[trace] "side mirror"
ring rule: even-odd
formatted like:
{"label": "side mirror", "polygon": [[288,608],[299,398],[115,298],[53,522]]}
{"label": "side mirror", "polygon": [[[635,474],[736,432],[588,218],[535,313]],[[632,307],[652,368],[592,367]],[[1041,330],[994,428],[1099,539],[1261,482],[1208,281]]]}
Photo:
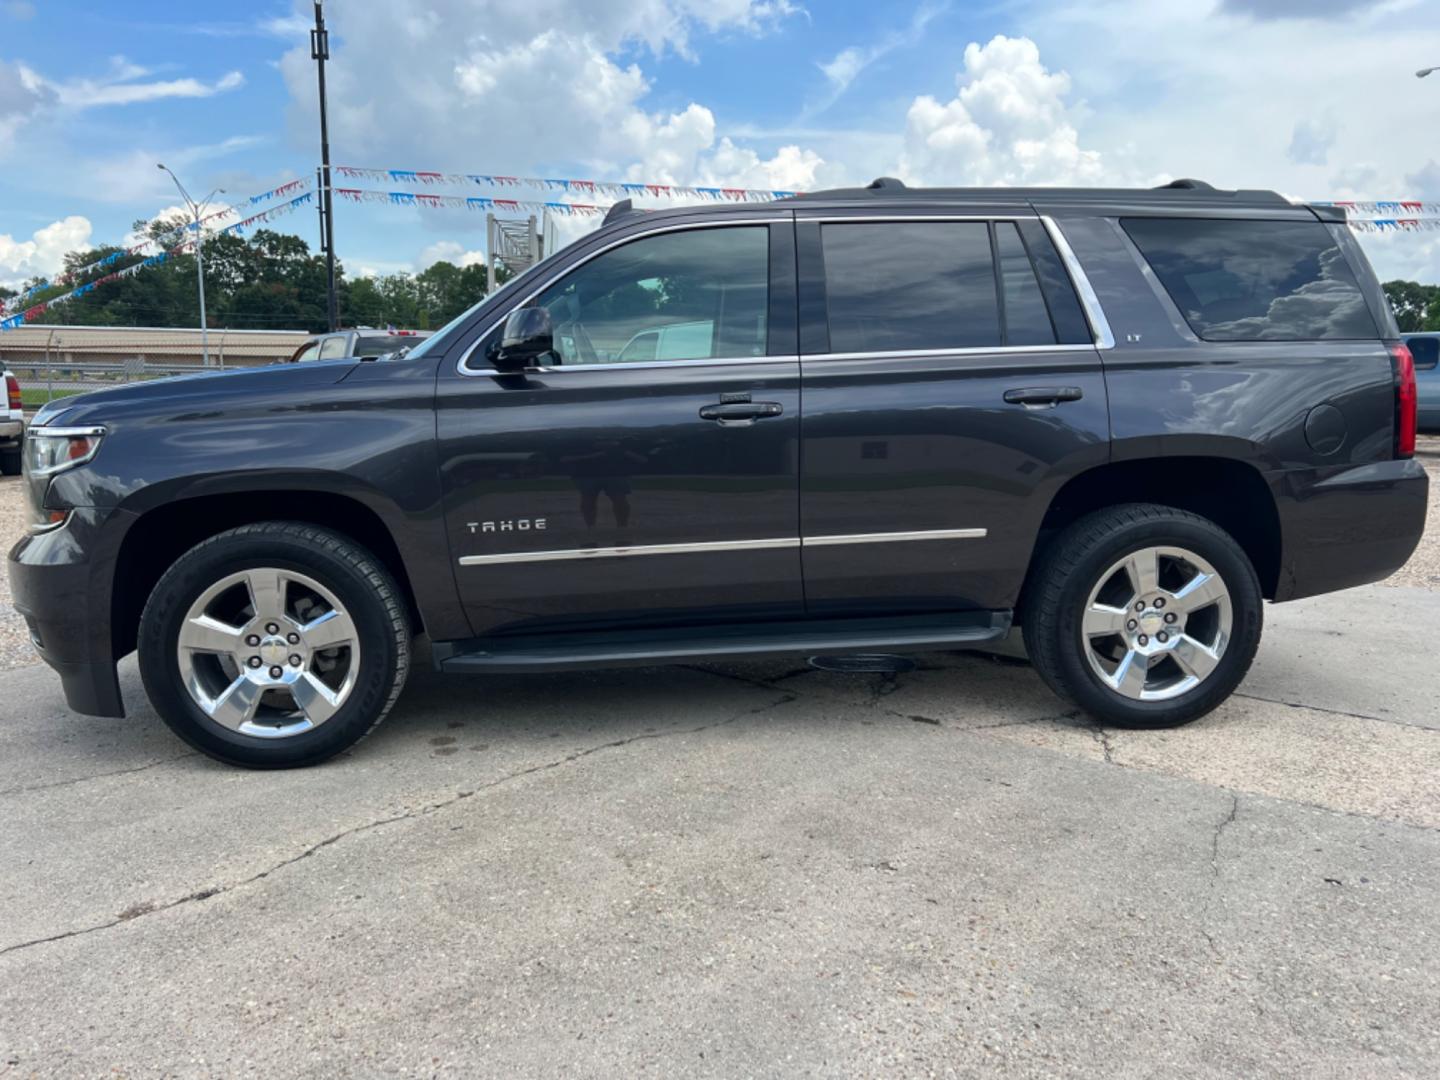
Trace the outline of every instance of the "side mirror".
{"label": "side mirror", "polygon": [[1413,358],[1416,370],[1433,370],[1440,364],[1440,337],[1413,337],[1407,343]]}
{"label": "side mirror", "polygon": [[506,319],[498,345],[492,349],[489,359],[497,370],[505,372],[518,372],[535,365],[540,358],[553,351],[553,324],[548,310],[540,307],[524,307],[514,310]]}

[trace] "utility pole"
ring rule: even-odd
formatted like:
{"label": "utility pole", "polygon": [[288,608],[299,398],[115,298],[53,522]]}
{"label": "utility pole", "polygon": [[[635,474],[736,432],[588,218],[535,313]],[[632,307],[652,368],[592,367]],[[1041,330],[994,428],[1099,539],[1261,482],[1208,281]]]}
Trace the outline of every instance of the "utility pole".
{"label": "utility pole", "polygon": [[208,347],[208,332],[205,299],[203,259],[203,229],[202,218],[204,210],[217,195],[224,194],[223,189],[216,188],[202,203],[197,204],[189,195],[173,171],[162,163],[157,163],[157,168],[170,175],[191,213],[194,222],[197,271],[200,327],[202,336],[202,353],[204,366],[210,366]]}
{"label": "utility pole", "polygon": [[328,35],[325,25],[321,0],[314,0],[315,27],[311,33],[312,57],[317,62],[321,143],[321,197],[323,221],[322,240],[325,250],[327,273],[327,306],[329,331],[338,330],[338,311],[335,272],[334,229],[325,70],[325,62],[329,58]]}

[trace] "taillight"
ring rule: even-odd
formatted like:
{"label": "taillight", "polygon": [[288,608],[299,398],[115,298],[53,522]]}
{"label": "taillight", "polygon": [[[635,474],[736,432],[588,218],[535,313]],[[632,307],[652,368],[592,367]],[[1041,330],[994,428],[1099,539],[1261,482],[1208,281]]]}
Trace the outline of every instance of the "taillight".
{"label": "taillight", "polygon": [[8,408],[11,410],[21,410],[23,406],[20,388],[17,379],[12,375],[7,375],[5,378],[8,402]]}
{"label": "taillight", "polygon": [[1413,458],[1416,446],[1417,414],[1417,387],[1413,356],[1405,344],[1397,344],[1390,347],[1395,381],[1395,457],[1400,458]]}

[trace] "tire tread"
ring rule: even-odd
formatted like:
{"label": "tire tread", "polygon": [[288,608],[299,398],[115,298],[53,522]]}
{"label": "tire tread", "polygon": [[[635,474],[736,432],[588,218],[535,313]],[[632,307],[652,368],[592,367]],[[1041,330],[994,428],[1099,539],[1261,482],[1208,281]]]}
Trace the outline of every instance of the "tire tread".
{"label": "tire tread", "polygon": [[[1221,543],[1232,546],[1245,562],[1256,596],[1260,591],[1247,556],[1232,537],[1211,520],[1189,511],[1153,503],[1127,503],[1099,509],[1078,519],[1052,539],[1037,556],[1036,567],[1027,585],[1020,612],[1026,649],[1038,674],[1055,693],[1072,704],[1081,704],[1062,663],[1061,652],[1067,645],[1057,626],[1065,589],[1092,551],[1119,530],[1155,525],[1166,526],[1180,523],[1206,531]],[[1202,692],[1195,702],[1177,709],[1172,719],[1143,726],[1176,726],[1211,711],[1225,697],[1213,702]],[[1241,640],[1238,633],[1232,635],[1232,646],[1243,650],[1238,670],[1230,675],[1237,686],[1251,667],[1259,635],[1257,629],[1251,642]]]}
{"label": "tire tread", "polygon": [[389,572],[375,555],[355,541],[343,535],[308,523],[284,521],[265,521],[238,526],[211,536],[186,552],[161,578],[148,599],[141,616],[142,625],[164,616],[169,605],[174,604],[174,590],[167,587],[193,559],[204,559],[211,551],[239,540],[289,540],[320,551],[349,566],[372,587],[382,606],[383,616],[395,645],[395,671],[386,700],[375,710],[372,722],[345,750],[352,749],[371,734],[391,712],[406,683],[412,658],[411,637],[406,604]]}

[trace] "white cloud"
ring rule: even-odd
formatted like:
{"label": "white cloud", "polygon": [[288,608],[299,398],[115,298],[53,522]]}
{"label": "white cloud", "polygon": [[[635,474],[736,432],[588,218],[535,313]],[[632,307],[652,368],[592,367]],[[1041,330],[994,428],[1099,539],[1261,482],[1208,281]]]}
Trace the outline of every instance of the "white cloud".
{"label": "white cloud", "polygon": [[810,115],[818,114],[834,104],[863,72],[881,59],[899,49],[919,42],[934,19],[947,11],[951,5],[949,0],[939,3],[922,3],[916,10],[905,28],[889,32],[866,44],[846,47],[829,60],[817,64],[829,84],[829,93],[819,105],[805,111]]}
{"label": "white cloud", "polygon": [[31,70],[23,65],[0,61],[0,150],[4,150],[18,129],[43,108],[54,101],[54,93],[42,83]]}
{"label": "white cloud", "polygon": [[[187,147],[161,149],[140,147],[117,155],[87,160],[79,168],[84,175],[105,176],[106,182],[87,191],[89,197],[108,203],[132,206],[175,197],[176,191],[171,178],[155,166],[162,161],[177,173],[195,198],[202,199],[209,193],[209,187],[201,187],[194,168],[250,150],[266,141],[261,136],[230,136],[218,142]],[[228,195],[248,195],[247,191],[227,191]]]}
{"label": "white cloud", "polygon": [[13,288],[33,276],[51,277],[61,270],[65,253],[87,247],[92,233],[91,221],[82,216],[70,216],[37,230],[29,240],[16,241],[11,234],[0,234],[0,281]]}
{"label": "white cloud", "polygon": [[1220,10],[1261,20],[1304,19],[1318,20],[1356,13],[1377,6],[1380,0],[1221,0]]}
{"label": "white cloud", "polygon": [[[1258,0],[1222,5],[1191,0],[1047,0],[1022,14],[1017,27],[1038,43],[1048,64],[1064,67],[1091,106],[1077,121],[1085,146],[1103,151],[1104,183],[1135,182],[1127,178],[1193,176],[1224,187],[1275,189],[1302,198],[1398,199],[1411,196],[1407,182],[1431,150],[1416,133],[1432,130],[1437,88],[1414,80],[1413,71],[1440,55],[1440,23],[1417,15],[1422,7],[1434,13],[1435,0],[1361,3]],[[1313,125],[1334,136],[1322,163],[1316,153],[1291,155],[1297,125]],[[1361,236],[1382,277],[1396,276],[1391,258],[1404,244],[1375,245]],[[1410,251],[1422,250],[1421,233],[1402,237]],[[1440,261],[1434,261],[1424,280],[1440,281]],[[1123,41],[1123,62],[1117,62],[1116,44]]]}
{"label": "white cloud", "polygon": [[117,76],[105,79],[83,79],[47,84],[61,105],[78,108],[132,104],[170,98],[205,98],[244,86],[245,79],[240,71],[231,71],[212,84],[191,78],[142,82],[130,81],[149,73],[144,69],[127,65]]}
{"label": "white cloud", "polygon": [[1082,149],[1069,98],[1071,83],[1067,73],[1048,71],[1033,40],[997,36],[984,46],[972,42],[964,52],[964,70],[956,76],[957,95],[944,104],[929,95],[916,98],[907,113],[904,149],[896,171],[908,181],[940,185],[1021,184],[1094,184],[1107,175],[1098,152]]}
{"label": "white cloud", "polygon": [[[783,186],[812,179],[819,159],[793,147],[767,158],[717,137],[715,116],[700,103],[658,113],[643,107],[651,86],[638,62],[615,59],[628,46],[643,44],[655,52],[688,49],[696,32],[763,33],[801,10],[784,0],[633,0],[625,4],[599,4],[577,0],[531,0],[527,4],[441,0],[402,8],[372,0],[334,8],[331,123],[338,164],[517,173],[582,167],[595,175],[726,186]],[[307,47],[287,53],[281,66],[292,94],[296,139],[310,143],[313,121],[313,67]]]}
{"label": "white cloud", "polygon": [[1337,136],[1334,120],[1315,121],[1306,119],[1296,123],[1287,153],[1290,160],[1298,164],[1322,165],[1326,164]]}
{"label": "white cloud", "polygon": [[439,241],[430,245],[423,250],[416,261],[416,270],[423,270],[440,261],[446,261],[462,268],[487,262],[484,250],[467,250],[459,243],[452,241]]}

